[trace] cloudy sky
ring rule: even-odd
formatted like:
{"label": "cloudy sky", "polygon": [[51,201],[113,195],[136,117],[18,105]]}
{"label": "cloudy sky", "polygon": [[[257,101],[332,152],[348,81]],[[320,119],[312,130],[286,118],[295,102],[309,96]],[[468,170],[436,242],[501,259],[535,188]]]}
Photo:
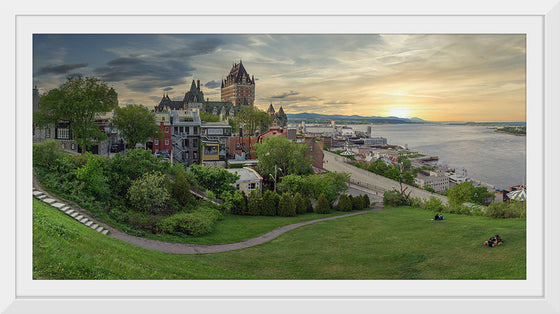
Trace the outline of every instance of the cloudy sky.
{"label": "cloudy sky", "polygon": [[418,117],[429,121],[525,121],[526,89],[526,41],[523,35],[182,35],[33,35],[33,59],[34,83],[42,93],[59,86],[71,75],[95,76],[106,82],[118,92],[120,105],[132,103],[153,107],[158,103],[164,93],[173,99],[181,100],[193,80],[200,80],[205,96],[211,100],[220,100],[220,82],[229,72],[234,62],[242,61],[248,73],[256,78],[256,105],[265,111],[271,102],[277,110],[282,105],[287,114],[306,112],[370,116]]}

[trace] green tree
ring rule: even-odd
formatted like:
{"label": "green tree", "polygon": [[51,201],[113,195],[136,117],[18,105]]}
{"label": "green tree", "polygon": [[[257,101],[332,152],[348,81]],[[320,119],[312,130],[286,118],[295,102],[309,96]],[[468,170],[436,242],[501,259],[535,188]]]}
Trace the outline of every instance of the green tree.
{"label": "green tree", "polygon": [[128,197],[133,207],[140,211],[151,213],[158,213],[162,211],[170,198],[170,193],[169,193],[166,180],[167,178],[165,174],[154,172],[144,173],[142,177],[133,182],[128,191]]}
{"label": "green tree", "polygon": [[278,188],[280,191],[294,193],[298,192],[303,195],[307,195],[316,199],[322,194],[324,194],[328,202],[332,205],[339,195],[347,190],[347,183],[351,175],[345,173],[330,172],[325,174],[318,174],[306,176],[294,175],[288,175],[282,178],[282,181],[278,184]]}
{"label": "green tree", "polygon": [[223,168],[215,167],[207,167],[195,164],[190,166],[190,169],[197,181],[206,189],[212,191],[216,195],[221,195],[225,191],[233,191],[236,189],[231,185],[239,179],[239,175],[235,173],[232,173]]}
{"label": "green tree", "polygon": [[60,122],[65,122],[69,124],[69,127],[79,147],[83,148],[83,152],[94,143],[91,139],[103,140],[107,138],[106,134],[102,132],[94,122],[97,117],[103,113],[109,112],[117,106],[117,94],[113,88],[108,87],[106,83],[102,82],[96,78],[75,76],[67,78],[67,81],[58,88],[51,90],[41,97],[39,104],[39,111],[34,114],[34,123],[40,126],[56,125]]}
{"label": "green tree", "polygon": [[293,142],[282,136],[275,136],[264,140],[261,144],[260,142],[255,145],[256,154],[258,159],[257,170],[265,180],[270,182],[275,175],[277,181],[282,177],[291,174],[312,174],[311,161],[311,156],[307,155],[308,147],[304,144],[298,144]]}
{"label": "green tree", "polygon": [[158,134],[159,128],[155,120],[155,116],[144,107],[136,105],[128,105],[124,107],[120,107],[115,109],[116,114],[113,120],[113,124],[120,132],[121,137],[125,139],[129,147],[134,148],[137,143],[143,143],[148,139],[159,136],[161,140],[162,134]]}
{"label": "green tree", "polygon": [[369,196],[367,194],[363,194],[362,196],[363,204],[363,208],[369,208],[371,204],[371,202]]}
{"label": "green tree", "polygon": [[318,199],[317,202],[317,203],[314,209],[314,212],[320,214],[326,214],[330,212],[331,211],[331,207],[324,194],[321,194]]}
{"label": "green tree", "polygon": [[457,206],[462,204],[471,200],[475,193],[475,189],[471,182],[463,182],[450,188],[447,192],[447,197],[448,195],[450,205]]}
{"label": "green tree", "polygon": [[278,216],[287,217],[291,217],[296,216],[296,212],[293,200],[290,194],[286,193],[283,193],[280,199],[278,206]]}
{"label": "green tree", "polygon": [[494,194],[490,193],[487,189],[486,187],[481,186],[479,187],[474,188],[474,193],[471,198],[471,202],[472,202],[479,205],[486,205],[486,201],[493,198]]}
{"label": "green tree", "polygon": [[208,112],[202,110],[201,112],[200,110],[200,119],[205,122],[219,122],[220,120],[220,118],[219,117]]}
{"label": "green tree", "polygon": [[259,129],[262,133],[268,130],[272,122],[272,118],[266,112],[259,109],[253,106],[244,107],[240,110],[236,116],[236,122],[243,126],[244,133],[248,135],[254,135]]}

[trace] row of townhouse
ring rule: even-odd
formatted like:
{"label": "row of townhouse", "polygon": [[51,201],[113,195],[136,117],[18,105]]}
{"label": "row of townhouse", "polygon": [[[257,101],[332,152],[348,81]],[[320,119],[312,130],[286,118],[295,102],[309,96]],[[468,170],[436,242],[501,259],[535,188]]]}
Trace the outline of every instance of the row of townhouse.
{"label": "row of townhouse", "polygon": [[161,153],[168,154],[172,162],[177,163],[181,163],[187,166],[194,164],[200,164],[208,166],[213,166],[224,167],[228,156],[229,146],[229,140],[232,134],[231,127],[227,121],[217,122],[205,122],[200,119],[200,114],[199,109],[194,108],[179,110],[172,110],[165,112],[154,112],[158,124],[163,137],[161,138],[156,137],[146,142],[146,149],[150,149],[154,154]]}

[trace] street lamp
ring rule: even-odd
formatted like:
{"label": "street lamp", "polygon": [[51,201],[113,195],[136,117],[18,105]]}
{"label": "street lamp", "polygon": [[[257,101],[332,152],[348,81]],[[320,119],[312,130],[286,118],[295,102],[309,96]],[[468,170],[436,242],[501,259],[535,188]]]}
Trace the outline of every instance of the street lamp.
{"label": "street lamp", "polygon": [[277,170],[280,169],[278,170],[282,171],[282,169],[277,167],[277,165],[275,165],[274,177],[273,178],[272,174],[269,174],[274,181],[274,192],[276,192],[277,175]]}

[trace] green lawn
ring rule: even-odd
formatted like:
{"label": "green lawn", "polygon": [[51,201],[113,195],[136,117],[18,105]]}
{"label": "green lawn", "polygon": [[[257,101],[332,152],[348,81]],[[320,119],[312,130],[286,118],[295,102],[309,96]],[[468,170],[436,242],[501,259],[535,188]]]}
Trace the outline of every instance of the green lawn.
{"label": "green lawn", "polygon": [[[382,211],[318,223],[298,228],[283,235],[268,243],[242,250],[216,254],[200,255],[175,255],[146,250],[98,233],[42,202],[34,200],[33,271],[35,279],[526,279],[526,220],[516,219],[501,220],[482,217],[472,217],[447,214],[444,222],[431,221],[431,213],[406,207],[388,208]],[[505,241],[503,246],[492,248],[480,247],[482,242],[497,232]],[[239,219],[238,224],[251,221],[266,224],[267,216],[260,219]],[[228,227],[229,232],[245,232],[241,225],[238,229]]]}

